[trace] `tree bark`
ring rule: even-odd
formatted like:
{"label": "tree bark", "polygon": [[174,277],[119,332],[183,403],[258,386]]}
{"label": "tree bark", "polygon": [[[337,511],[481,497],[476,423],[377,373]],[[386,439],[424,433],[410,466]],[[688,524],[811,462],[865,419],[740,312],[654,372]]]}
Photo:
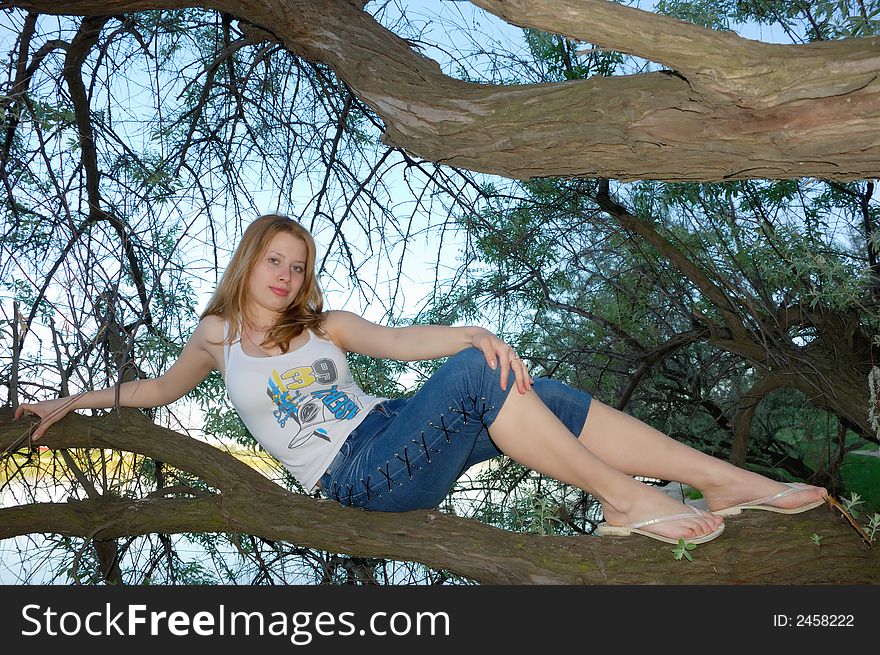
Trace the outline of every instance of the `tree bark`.
{"label": "tree bark", "polygon": [[[97,419],[70,414],[50,429],[39,443],[51,448],[110,448],[138,452],[189,471],[206,481],[217,493],[192,492],[191,497],[124,499],[107,497],[62,503],[40,503],[0,509],[0,538],[35,533],[55,533],[103,540],[159,532],[241,532],[350,555],[416,561],[488,584],[825,584],[880,583],[880,550],[866,547],[856,533],[827,507],[794,517],[758,512],[728,519],[726,533],[718,540],[696,547],[692,562],[675,561],[669,545],[643,538],[553,537],[509,532],[433,510],[398,513],[368,512],[286,491],[226,453],[133,416],[123,421],[111,414]],[[27,426],[22,422],[13,422],[10,410],[0,410],[0,447],[5,451],[26,447]],[[810,541],[813,533],[822,537],[820,547]]]}
{"label": "tree bark", "polygon": [[229,13],[272,34],[293,53],[328,64],[385,123],[385,141],[431,161],[517,179],[552,176],[704,181],[755,178],[817,177],[839,179],[860,179],[880,176],[880,40],[876,37],[799,45],[768,45],[600,0],[475,0],[477,4],[517,24],[552,31],[662,63],[674,70],[628,76],[603,77],[552,84],[498,86],[466,83],[444,75],[435,62],[412,51],[408,43],[382,27],[357,3],[344,0],[112,0],[8,0],[0,5],[53,14],[94,15],[197,6]]}

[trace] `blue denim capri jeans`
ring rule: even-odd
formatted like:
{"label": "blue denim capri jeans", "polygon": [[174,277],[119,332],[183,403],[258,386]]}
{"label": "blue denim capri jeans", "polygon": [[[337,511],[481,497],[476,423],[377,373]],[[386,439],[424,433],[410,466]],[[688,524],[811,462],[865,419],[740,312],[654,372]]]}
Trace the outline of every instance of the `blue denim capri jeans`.
{"label": "blue denim capri jeans", "polygon": [[[349,436],[321,479],[320,486],[324,495],[345,505],[380,511],[403,511],[435,508],[444,500],[456,481],[470,466],[502,454],[487,433],[509,393],[515,393],[515,377],[511,372],[506,391],[500,388],[500,369],[490,369],[481,350],[468,348],[453,356],[411,397],[386,401],[377,406]],[[590,395],[553,379],[535,378],[533,390],[576,438],[582,432],[591,401]]]}

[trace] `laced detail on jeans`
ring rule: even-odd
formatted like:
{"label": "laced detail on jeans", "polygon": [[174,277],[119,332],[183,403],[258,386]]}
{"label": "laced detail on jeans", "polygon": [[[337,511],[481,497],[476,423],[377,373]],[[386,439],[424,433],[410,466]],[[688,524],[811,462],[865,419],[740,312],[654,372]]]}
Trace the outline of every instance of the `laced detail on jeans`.
{"label": "laced detail on jeans", "polygon": [[[464,426],[468,424],[468,413],[467,409],[463,400],[462,399],[460,408],[450,407],[449,410],[454,413],[460,413],[462,416]],[[472,399],[475,406],[475,399]]]}
{"label": "laced detail on jeans", "polygon": [[405,463],[406,464],[408,476],[411,481],[413,478],[413,465],[410,461],[409,457],[408,448],[404,445],[403,452],[404,456],[402,458],[399,453],[395,453],[395,458]]}
{"label": "laced detail on jeans", "polygon": [[364,486],[365,490],[367,494],[367,501],[371,500],[371,488],[370,484],[371,480],[371,476],[367,476],[365,481],[362,477],[360,481]]}
{"label": "laced detail on jeans", "polygon": [[[342,486],[334,480],[331,484],[330,488],[328,491],[329,496],[334,499],[338,502],[342,503],[342,497],[341,490]],[[349,487],[352,485],[346,485]],[[350,492],[349,495],[350,498]]]}
{"label": "laced detail on jeans", "polygon": [[461,414],[464,426],[468,424],[468,418],[475,415],[481,423],[484,429],[488,432],[488,426],[485,420],[485,415],[496,408],[493,406],[486,406],[486,397],[468,397],[472,405],[472,410],[470,415],[464,400],[461,401],[460,407],[449,407],[449,412]]}
{"label": "laced detail on jeans", "polygon": [[[479,419],[482,424],[484,430],[488,431],[489,426],[487,424],[485,420],[486,414],[495,409],[494,405],[487,407],[486,402],[486,398],[482,396],[481,401],[482,408],[479,411]],[[473,400],[475,407],[476,405],[476,399]]]}
{"label": "laced detail on jeans", "polygon": [[[345,484],[345,493],[335,481],[332,485],[331,495],[339,502],[343,502],[342,498],[346,498],[348,505],[352,505],[355,498],[365,493],[367,503],[380,498],[387,488],[387,493],[393,493],[395,486],[403,486],[402,482],[395,480],[394,476],[404,469],[392,473],[391,468],[392,459],[404,463],[409,480],[414,480],[414,473],[424,468],[416,463],[419,455],[424,455],[424,462],[428,465],[432,464],[435,458],[431,457],[443,451],[430,445],[425,432],[421,431],[418,438],[410,439],[411,443],[418,451],[410,452],[410,446],[405,446],[382,466],[377,466],[376,470],[382,477],[374,482],[371,475],[359,480],[359,485]],[[468,396],[456,407],[448,406],[448,412],[453,415],[460,415],[463,426],[478,420],[482,427],[487,433],[489,427],[485,417],[496,408],[492,405],[488,405],[485,397]],[[454,436],[462,431],[450,425],[449,418],[445,413],[439,413],[439,423],[429,422],[429,427],[443,434],[446,443],[451,443]],[[382,485],[378,490],[377,483]]]}
{"label": "laced detail on jeans", "polygon": [[425,456],[426,463],[431,465],[432,461],[431,456],[431,452],[437,453],[441,452],[439,449],[433,448],[428,445],[425,438],[425,433],[421,431],[420,435],[421,441],[417,441],[416,439],[411,439],[412,443],[421,448]]}
{"label": "laced detail on jeans", "polygon": [[[393,477],[390,471],[390,462],[386,461],[385,469],[383,470],[381,466],[377,468],[378,472],[382,474],[385,478],[388,486],[388,491],[390,494],[393,490],[392,482],[396,482]],[[402,486],[403,483],[397,482],[398,486]]]}
{"label": "laced detail on jeans", "polygon": [[[338,502],[344,505],[352,506],[355,495],[361,493],[356,490],[355,486],[349,483],[345,483],[345,492],[341,494],[343,486],[334,481],[328,495]],[[363,485],[367,495],[367,502],[371,499],[372,493],[372,489],[370,485],[371,479],[369,475],[365,481],[363,478],[359,481]],[[343,500],[344,497],[346,502]]]}
{"label": "laced detail on jeans", "polygon": [[[429,426],[443,432],[447,443],[451,443],[451,434],[455,434],[461,431],[458,429],[453,430],[446,425],[445,416],[442,412],[440,415],[440,425],[437,425],[432,422],[428,424]],[[454,408],[449,408],[450,410],[454,411]]]}
{"label": "laced detail on jeans", "polygon": [[[460,414],[464,425],[467,425],[468,419],[477,416],[484,430],[488,431],[488,426],[485,420],[485,415],[494,410],[494,406],[487,406],[485,397],[468,397],[474,409],[469,413],[466,403],[462,400],[460,407],[447,407],[452,414]],[[444,413],[439,414],[439,424],[431,422],[427,425],[436,430],[442,432],[447,443],[451,443],[453,436],[460,433],[461,429],[456,429],[447,424],[447,419]],[[425,457],[425,461],[429,466],[432,462],[431,453],[441,453],[440,449],[429,446],[424,432],[420,432],[420,439],[411,439],[411,443],[420,448]],[[408,478],[412,481],[414,471],[421,470],[420,466],[415,465],[411,459],[408,447],[404,446],[402,452],[394,453],[394,458],[406,465]],[[389,493],[393,492],[394,483],[402,487],[402,483],[395,480],[390,469],[391,461],[387,460],[384,468],[378,465],[377,470],[383,476]],[[369,496],[369,486],[367,490]]]}

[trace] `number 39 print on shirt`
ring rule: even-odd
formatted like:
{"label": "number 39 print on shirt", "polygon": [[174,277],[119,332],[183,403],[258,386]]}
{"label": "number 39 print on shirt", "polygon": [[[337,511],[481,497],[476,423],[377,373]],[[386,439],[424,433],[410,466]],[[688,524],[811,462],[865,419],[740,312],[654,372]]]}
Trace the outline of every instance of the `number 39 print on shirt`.
{"label": "number 39 print on shirt", "polygon": [[268,383],[267,393],[276,406],[273,414],[282,428],[290,421],[296,431],[287,447],[294,448],[314,436],[329,441],[326,425],[337,420],[350,420],[359,414],[361,408],[357,401],[338,389],[334,383],[338,378],[336,367],[331,359],[323,358],[316,361],[310,366],[292,368],[280,373],[274,369]]}

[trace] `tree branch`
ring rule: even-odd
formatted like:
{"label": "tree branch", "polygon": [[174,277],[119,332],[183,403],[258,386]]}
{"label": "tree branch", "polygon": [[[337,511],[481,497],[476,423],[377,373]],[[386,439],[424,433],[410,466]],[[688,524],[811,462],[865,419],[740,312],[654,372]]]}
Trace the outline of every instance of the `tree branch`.
{"label": "tree branch", "polygon": [[[70,414],[51,428],[40,442],[51,447],[88,447],[121,448],[162,458],[211,481],[222,493],[194,498],[109,499],[105,497],[62,503],[43,503],[0,509],[0,539],[31,533],[57,533],[104,540],[152,533],[211,532],[240,532],[338,553],[421,562],[490,584],[645,584],[720,583],[762,579],[772,565],[774,583],[815,583],[880,582],[880,549],[865,550],[846,524],[829,522],[829,509],[788,518],[749,516],[730,522],[725,538],[702,546],[684,576],[665,544],[641,538],[552,537],[509,532],[433,510],[401,513],[367,512],[289,492],[218,449],[142,421],[121,423],[112,416],[94,420]],[[0,412],[0,448],[6,449],[22,435],[22,424],[12,422],[12,412],[3,408]],[[822,565],[816,567],[808,536],[817,529],[823,532]],[[758,529],[763,535],[759,543],[748,536]],[[784,548],[785,559],[768,557]],[[748,556],[743,556],[742,545],[749,538]]]}
{"label": "tree branch", "polygon": [[[501,86],[464,83],[442,74],[437,63],[414,52],[408,42],[385,29],[354,3],[329,0],[208,0],[204,2],[56,0],[9,0],[0,6],[21,7],[51,13],[89,14],[198,6],[230,13],[271,33],[295,54],[330,65],[360,99],[385,121],[385,141],[433,162],[521,179],[547,175],[630,179],[702,180],[815,176],[836,179],[857,179],[880,176],[880,60],[871,38],[804,45],[768,46],[651,16],[662,31],[674,24],[679,32],[672,55],[652,54],[654,58],[693,61],[709,58],[717,68],[703,66],[692,76],[660,72],[549,84]],[[601,28],[616,34],[622,8],[613,3],[584,0],[584,6],[608,10]],[[607,37],[621,50],[642,52],[649,39],[637,33]],[[563,31],[572,19],[561,15],[554,3],[546,3]],[[688,36],[700,32],[690,59],[682,54]],[[726,57],[730,38],[735,53],[748,52],[750,57]]]}
{"label": "tree branch", "polygon": [[724,290],[709,279],[707,275],[685,256],[675,248],[645,221],[633,215],[622,205],[611,197],[607,180],[601,180],[595,198],[598,206],[610,215],[630,232],[637,234],[647,241],[682,274],[696,286],[704,296],[711,301],[724,318],[726,326],[737,340],[747,341],[746,331],[736,307]]}
{"label": "tree branch", "polygon": [[[470,0],[476,5],[513,24],[566,35],[607,49],[634,55],[665,65],[686,77],[694,87],[727,97],[741,105],[755,107],[786,103],[810,97],[808,89],[814,85],[824,86],[830,78],[839,77],[840,93],[850,84],[857,88],[876,79],[880,58],[873,44],[867,38],[792,46],[764,43],[744,38],[732,32],[720,32],[680,20],[605,0]],[[770,97],[765,94],[780,81],[781,76],[799,80],[796,86],[776,88]]]}

